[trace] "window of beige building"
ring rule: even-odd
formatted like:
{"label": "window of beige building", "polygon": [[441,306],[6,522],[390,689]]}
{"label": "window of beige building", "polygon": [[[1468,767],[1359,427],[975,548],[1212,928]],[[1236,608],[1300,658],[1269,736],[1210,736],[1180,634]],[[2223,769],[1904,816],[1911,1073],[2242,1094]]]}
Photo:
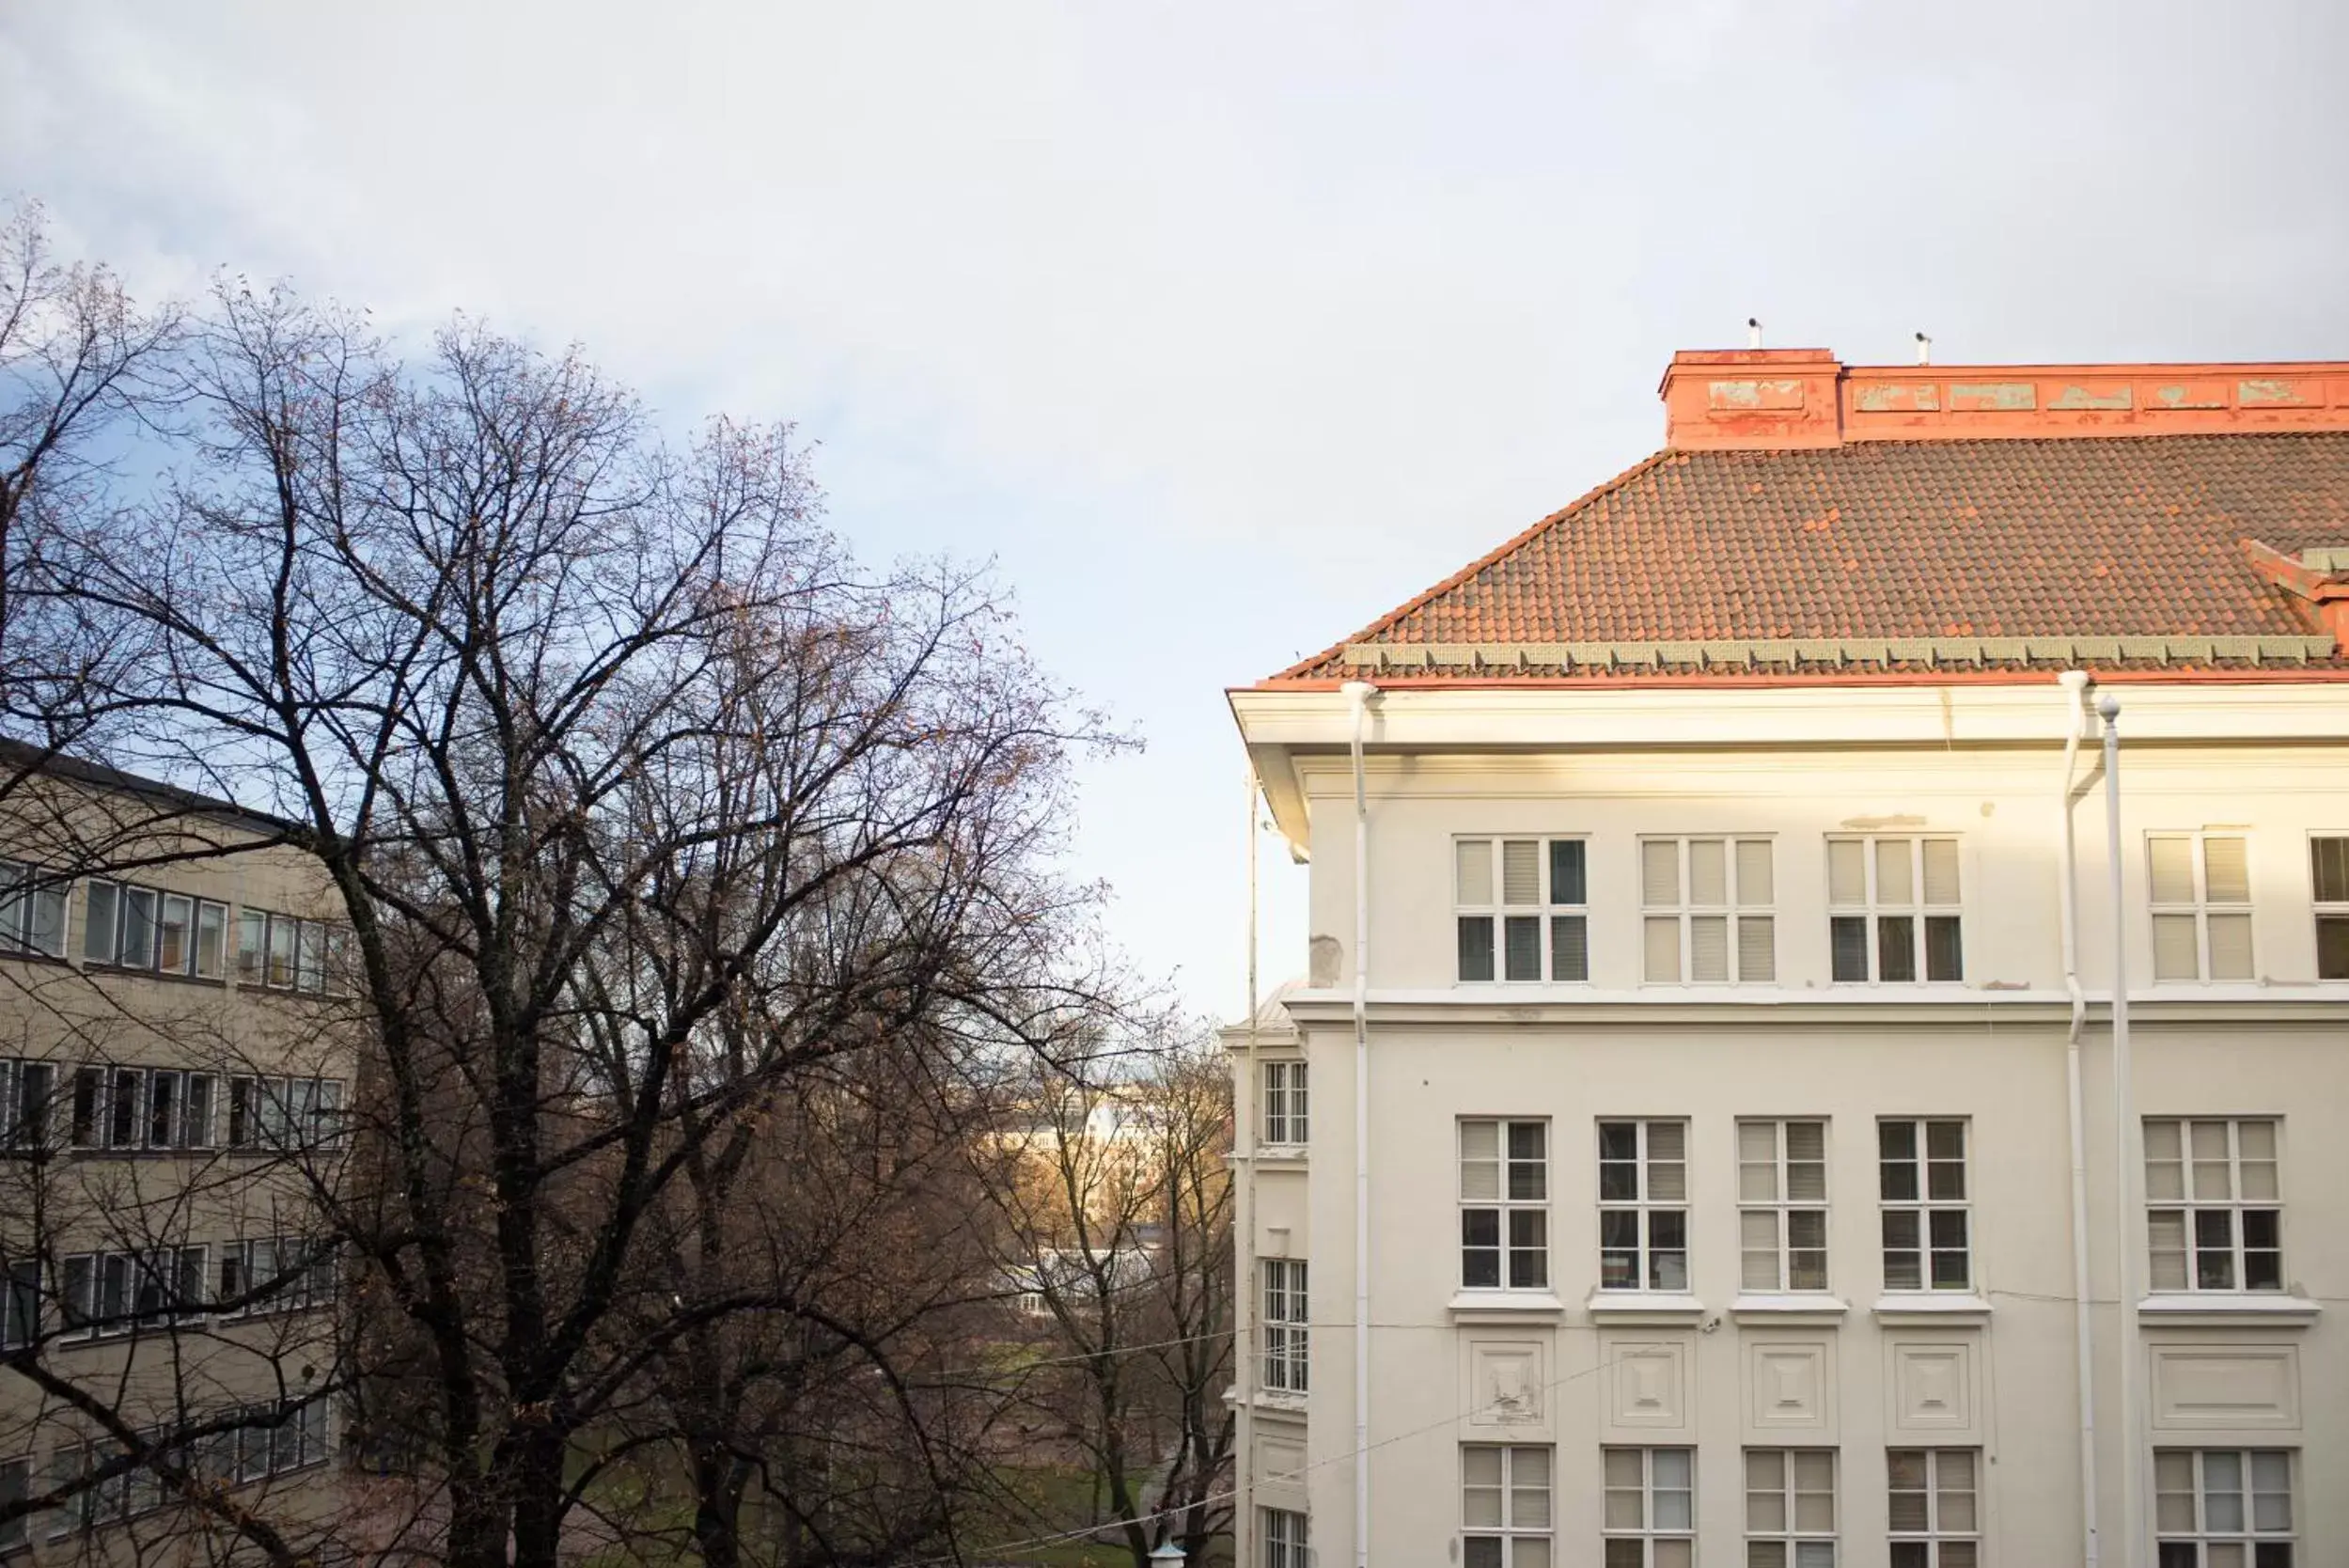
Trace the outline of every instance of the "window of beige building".
{"label": "window of beige building", "polygon": [[1602,1290],[1677,1292],[1688,1291],[1686,1122],[1674,1120],[1610,1120],[1598,1122]]}
{"label": "window of beige building", "polygon": [[1460,1121],[1461,1282],[1464,1288],[1547,1289],[1547,1122],[1543,1121],[1471,1119]]}
{"label": "window of beige building", "polygon": [[2278,1450],[2158,1450],[2153,1458],[2158,1568],[2291,1568],[2295,1561],[2290,1452]]}
{"label": "window of beige building", "polygon": [[1898,1119],[1879,1121],[1879,1176],[1885,1289],[1889,1291],[1971,1290],[1966,1121],[1958,1119]]}
{"label": "window of beige building", "polygon": [[39,866],[0,859],[0,952],[26,952],[59,958],[65,953],[68,895],[63,883],[43,881],[44,873]]}
{"label": "window of beige building", "polygon": [[2319,979],[2349,980],[2349,835],[2329,835],[2311,838],[2310,852],[2318,972]]}
{"label": "window of beige building", "polygon": [[1641,840],[1644,978],[1651,983],[1754,984],[1775,981],[1774,885],[1770,839],[1717,838],[1649,838]]}
{"label": "window of beige building", "polygon": [[1310,1568],[1308,1517],[1305,1513],[1263,1507],[1259,1513],[1262,1568]]}
{"label": "window of beige building", "polygon": [[1552,1450],[1545,1446],[1463,1445],[1461,1451],[1463,1488],[1463,1568],[1548,1568],[1552,1561]]}
{"label": "window of beige building", "polygon": [[1760,1292],[1828,1290],[1825,1121],[1813,1120],[1742,1121],[1738,1123],[1741,1288]]}
{"label": "window of beige building", "polygon": [[1836,1554],[1835,1452],[1831,1450],[1755,1449],[1746,1452],[1747,1568],[1834,1568]]}
{"label": "window of beige building", "polygon": [[1458,979],[1464,982],[1581,982],[1589,979],[1587,861],[1585,841],[1578,838],[1475,839],[1454,840]]}
{"label": "window of beige building", "polygon": [[2270,1119],[2148,1119],[2144,1125],[2151,1289],[2162,1291],[2281,1291],[2279,1173],[2277,1121]]}
{"label": "window of beige building", "polygon": [[1604,1450],[1604,1568],[1691,1568],[1694,1559],[1693,1490],[1693,1450],[1683,1448],[1610,1448]]}
{"label": "window of beige building", "polygon": [[[27,1456],[0,1460],[0,1513],[21,1505],[31,1496],[31,1459]],[[0,1553],[9,1553],[27,1545],[31,1540],[30,1517],[19,1514],[0,1524]]]}
{"label": "window of beige building", "polygon": [[2255,972],[2247,839],[2239,834],[2157,833],[2147,835],[2155,977],[2157,980],[2231,980],[2253,979]]}
{"label": "window of beige building", "polygon": [[1887,1451],[1889,1568],[1980,1568],[1979,1454],[1972,1449],[1898,1449]]}
{"label": "window of beige building", "polygon": [[1262,1065],[1262,1142],[1275,1146],[1303,1146],[1309,1140],[1307,1064],[1300,1060],[1268,1060]]}
{"label": "window of beige building", "polygon": [[1262,1386],[1266,1390],[1302,1394],[1308,1391],[1308,1263],[1302,1260],[1267,1259],[1262,1262],[1263,1295],[1263,1353]]}
{"label": "window of beige building", "polygon": [[1839,983],[1955,982],[1964,980],[1959,842],[1951,837],[1838,836],[1827,839],[1832,979]]}

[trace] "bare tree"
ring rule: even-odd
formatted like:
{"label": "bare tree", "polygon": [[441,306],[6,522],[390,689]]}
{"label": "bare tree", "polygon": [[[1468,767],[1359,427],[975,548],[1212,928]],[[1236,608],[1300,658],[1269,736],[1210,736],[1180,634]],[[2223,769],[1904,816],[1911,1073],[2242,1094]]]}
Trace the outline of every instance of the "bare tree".
{"label": "bare tree", "polygon": [[[1101,736],[1028,663],[987,579],[942,565],[868,572],[817,522],[817,496],[789,431],[714,424],[681,451],[658,440],[639,407],[573,353],[551,357],[462,321],[409,365],[343,312],[226,286],[180,356],[184,458],[150,501],[49,516],[9,590],[48,633],[16,681],[28,709],[72,711],[78,750],[263,810],[328,886],[350,930],[349,987],[369,1052],[347,1170],[305,1172],[323,1236],[344,1251],[361,1299],[344,1373],[377,1450],[415,1477],[413,1510],[257,1543],[283,1562],[321,1549],[418,1549],[466,1568],[554,1564],[587,1514],[609,1514],[597,1454],[707,1335],[767,1316],[848,1342],[883,1382],[921,1351],[903,1324],[836,1309],[841,1280],[771,1269],[676,1276],[730,1246],[782,1242],[704,1223],[713,1200],[736,1222],[791,1191],[788,1159],[757,1158],[827,1067],[876,1053],[1019,1049],[1087,989],[1067,963],[1090,896],[1055,879],[1067,749]],[[805,1525],[822,1512],[787,1488]]]}

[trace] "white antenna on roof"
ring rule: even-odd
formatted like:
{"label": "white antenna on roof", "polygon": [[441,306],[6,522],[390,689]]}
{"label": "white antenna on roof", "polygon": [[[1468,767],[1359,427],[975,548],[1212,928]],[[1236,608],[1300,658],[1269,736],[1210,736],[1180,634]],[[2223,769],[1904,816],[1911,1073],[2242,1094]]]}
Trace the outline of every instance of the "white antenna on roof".
{"label": "white antenna on roof", "polygon": [[1917,358],[1916,363],[1920,366],[1930,365],[1932,338],[1920,331],[1915,334]]}
{"label": "white antenna on roof", "polygon": [[1758,319],[1749,317],[1746,324],[1748,328],[1748,350],[1759,350],[1762,348],[1762,327]]}

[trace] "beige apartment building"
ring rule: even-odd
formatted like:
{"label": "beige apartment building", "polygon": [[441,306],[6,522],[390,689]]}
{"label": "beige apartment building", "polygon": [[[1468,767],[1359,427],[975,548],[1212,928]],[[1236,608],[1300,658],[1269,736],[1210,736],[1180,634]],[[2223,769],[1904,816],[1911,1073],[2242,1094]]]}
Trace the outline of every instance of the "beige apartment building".
{"label": "beige apartment building", "polygon": [[1326,651],[1229,697],[1273,823],[1311,870],[1309,974],[1227,1033],[1238,1091],[1243,1320],[1240,1560],[1247,1564],[1823,1568],[2284,1568],[2349,1562],[2349,365],[1845,367],[1823,350],[1680,353],[1665,375],[1666,447]]}
{"label": "beige apartment building", "polygon": [[0,758],[0,1558],[12,1562],[219,1560],[238,1541],[177,1501],[159,1466],[181,1466],[240,1506],[279,1522],[318,1517],[334,1503],[338,1267],[316,1207],[338,1182],[354,1023],[338,983],[341,934],[313,862],[272,844],[285,824],[117,772],[40,759],[10,744]]}

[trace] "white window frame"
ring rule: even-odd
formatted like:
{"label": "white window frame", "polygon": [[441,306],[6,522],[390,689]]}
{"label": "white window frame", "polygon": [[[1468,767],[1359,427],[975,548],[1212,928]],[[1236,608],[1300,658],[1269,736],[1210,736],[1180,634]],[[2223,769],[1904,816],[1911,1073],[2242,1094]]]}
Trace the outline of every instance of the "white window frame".
{"label": "white window frame", "polygon": [[[2309,835],[2311,910],[2316,944],[2316,973],[2320,980],[2349,980],[2349,833],[2313,832]],[[2325,869],[2321,863],[2329,854],[2342,860],[2341,899],[2325,899]],[[2335,929],[2341,933],[2341,963],[2329,974],[2325,964],[2326,930]]]}
{"label": "white window frame", "polygon": [[[1589,858],[1588,836],[1574,834],[1492,834],[1456,837],[1452,839],[1456,982],[1464,985],[1589,984],[1590,949]],[[1531,844],[1536,852],[1537,901],[1511,902],[1507,899],[1507,845]],[[1509,925],[1511,920],[1535,921],[1539,957],[1537,974],[1512,976],[1510,972]],[[1561,901],[1554,885],[1557,845],[1575,845],[1581,860],[1582,902]],[[1557,933],[1568,922],[1580,929],[1581,974],[1558,974]],[[1485,853],[1490,900],[1471,902],[1462,874],[1479,846]],[[1483,920],[1488,976],[1470,978],[1465,961],[1470,949],[1465,922]]]}
{"label": "white window frame", "polygon": [[[2257,922],[2254,917],[2250,870],[2250,833],[2240,829],[2212,830],[2153,830],[2145,835],[2147,894],[2154,981],[2165,984],[2248,983],[2257,978]],[[2207,863],[2208,845],[2216,839],[2240,843],[2246,866],[2242,899],[2216,900],[2211,897]],[[2154,865],[2155,844],[2185,841],[2189,847],[2192,897],[2185,901],[2158,899]],[[2246,973],[2219,977],[2214,971],[2209,926],[2213,917],[2243,920]],[[2163,949],[2159,934],[2165,921],[2191,920],[2195,933],[2196,968],[2193,975],[2160,972]]]}
{"label": "white window frame", "polygon": [[[1833,1568],[1837,1560],[1839,1524],[1837,1450],[1822,1448],[1748,1448],[1745,1455],[1746,1560],[1750,1568]],[[1803,1501],[1824,1497],[1827,1515],[1824,1526],[1803,1521]],[[1827,1482],[1824,1490],[1804,1486],[1800,1469],[1824,1462]],[[1777,1513],[1776,1522],[1758,1516],[1757,1504],[1767,1498]],[[1756,1552],[1756,1547],[1776,1547],[1777,1563],[1764,1563],[1768,1551]],[[1774,1467],[1776,1479],[1762,1472]]]}
{"label": "white window frame", "polygon": [[[2143,1123],[2149,1291],[2154,1294],[2275,1294],[2285,1289],[2281,1144],[2284,1129],[2279,1117],[2148,1117]],[[2198,1157],[2194,1141],[2199,1129],[2224,1128],[2224,1160],[2205,1153]],[[2249,1245],[2247,1215],[2270,1215],[2275,1246],[2255,1247]],[[2184,1283],[2155,1283],[2159,1258],[2182,1253]],[[2227,1185],[2226,1197],[2203,1197],[2201,1177],[2205,1168],[2223,1164]],[[2249,1285],[2251,1256],[2274,1254],[2273,1283]],[[2226,1260],[2228,1283],[2201,1284],[2203,1258],[2208,1255]],[[2214,1247],[2204,1241],[2204,1216],[2224,1217],[2225,1245]],[[2273,1197],[2247,1196],[2247,1172],[2255,1179],[2266,1167]],[[2246,1152],[2246,1128],[2263,1128],[2266,1152]],[[2163,1247],[2163,1215],[2177,1215],[2176,1247]],[[2175,1167],[2176,1182],[2167,1179],[2169,1167]],[[2174,1146],[2178,1157],[2169,1158],[2166,1151]]]}
{"label": "white window frame", "polygon": [[[1686,1119],[1603,1117],[1596,1123],[1600,1234],[1600,1290],[1605,1293],[1685,1294],[1692,1288],[1689,1184],[1690,1125]],[[1631,1249],[1636,1273],[1632,1283],[1609,1283],[1607,1277],[1607,1255],[1627,1251],[1621,1243],[1608,1243],[1609,1215],[1632,1215],[1636,1245]],[[1635,1153],[1630,1160],[1607,1157],[1607,1128],[1633,1127]],[[1631,1166],[1635,1190],[1630,1197],[1606,1195],[1609,1166]],[[1659,1126],[1676,1129],[1680,1151],[1678,1160],[1653,1152],[1653,1133]],[[1680,1168],[1679,1197],[1656,1195],[1657,1168],[1675,1164]],[[1659,1215],[1676,1219],[1680,1236],[1677,1247],[1660,1245],[1657,1235]],[[1675,1255],[1680,1259],[1679,1280],[1671,1283],[1661,1261]]]}
{"label": "white window frame", "polygon": [[[1695,1556],[1695,1449],[1683,1446],[1636,1447],[1610,1445],[1602,1448],[1602,1515],[1603,1560],[1606,1568],[1616,1568],[1620,1548],[1636,1543],[1639,1568],[1687,1568]],[[1673,1456],[1683,1467],[1684,1486],[1658,1487],[1659,1457]],[[1614,1519],[1616,1498],[1626,1496],[1636,1497],[1640,1522],[1636,1527]],[[1684,1498],[1688,1514],[1684,1523],[1663,1522],[1659,1497]],[[1620,1459],[1636,1456],[1638,1476],[1636,1492],[1621,1473]]]}
{"label": "white window frame", "polygon": [[[1553,1561],[1558,1480],[1556,1447],[1544,1444],[1462,1444],[1459,1450],[1463,1568],[1484,1568],[1479,1560],[1488,1555],[1479,1548],[1492,1547],[1491,1560],[1499,1568],[1517,1568],[1518,1543],[1539,1544],[1542,1551],[1527,1555],[1546,1564]],[[1497,1455],[1499,1466],[1498,1486],[1470,1481],[1471,1455]],[[1472,1494],[1496,1493],[1497,1522],[1477,1522],[1470,1505]],[[1520,1505],[1538,1494],[1539,1510],[1523,1510]],[[1538,1518],[1520,1518],[1522,1512],[1538,1513]]]}
{"label": "white window frame", "polygon": [[43,1318],[41,1290],[43,1272],[38,1256],[8,1259],[0,1264],[0,1351],[20,1349],[34,1344],[40,1339]]}
{"label": "white window frame", "polygon": [[[1752,835],[1699,834],[1642,836],[1639,839],[1643,984],[1762,985],[1776,983],[1775,842],[1770,837]],[[1721,976],[1697,976],[1697,922],[1720,921],[1723,948]],[[1722,899],[1697,900],[1697,845],[1719,846],[1722,861]],[[1766,930],[1767,972],[1746,973],[1746,926],[1757,922]],[[1662,900],[1652,877],[1652,856],[1663,849],[1671,851],[1671,899]],[[1674,947],[1669,973],[1660,973],[1659,938],[1668,933]],[[1758,847],[1762,861],[1758,876],[1741,863],[1746,850]]]}
{"label": "white window frame", "polygon": [[[1887,1521],[1895,1457],[1903,1454],[1921,1455],[1926,1519],[1923,1529],[1888,1529],[1891,1568],[1959,1568],[1944,1548],[1960,1544],[1970,1549],[1962,1555],[1968,1568],[1979,1564],[1981,1557],[1982,1453],[1979,1448],[1892,1447],[1887,1452]],[[1964,1488],[1945,1486],[1943,1474],[1953,1455],[1965,1457],[1970,1480]],[[1961,1523],[1945,1517],[1947,1499],[1957,1495],[1966,1497],[1970,1522]]]}
{"label": "white window frame", "polygon": [[1301,1058],[1270,1058],[1261,1063],[1262,1143],[1278,1148],[1303,1147],[1309,1142],[1309,1101],[1307,1062]]}
{"label": "white window frame", "polygon": [[[1456,1123],[1456,1189],[1459,1195],[1459,1283],[1463,1291],[1549,1290],[1553,1272],[1549,1269],[1550,1228],[1547,1223],[1553,1184],[1547,1181],[1555,1149],[1551,1125],[1547,1118],[1462,1117]],[[1494,1131],[1495,1192],[1491,1197],[1469,1195],[1469,1128],[1491,1127]],[[1534,1128],[1540,1136],[1541,1154],[1537,1160],[1514,1155],[1511,1133],[1518,1128]],[[1471,1280],[1470,1253],[1496,1252],[1496,1278],[1481,1282]],[[1470,1245],[1470,1215],[1493,1214],[1494,1243]],[[1534,1171],[1539,1196],[1518,1196],[1512,1189],[1512,1177],[1523,1167]],[[1475,1165],[1488,1163],[1481,1154],[1473,1157]],[[1530,1265],[1520,1273],[1521,1255]]]}
{"label": "white window frame", "polygon": [[1263,1350],[1260,1373],[1261,1389],[1270,1392],[1302,1395],[1308,1391],[1308,1346],[1309,1297],[1308,1262],[1300,1259],[1261,1259]]}
{"label": "white window frame", "polygon": [[[2154,1491],[2156,1551],[2178,1544],[2192,1546],[2194,1568],[2208,1568],[2213,1545],[2233,1545],[2242,1568],[2256,1568],[2259,1546],[2281,1544],[2297,1562],[2293,1450],[2283,1449],[2165,1448],[2154,1452]],[[2210,1476],[2213,1460],[2231,1460],[2235,1472],[2235,1490],[2212,1493]],[[2279,1467],[2282,1470],[2283,1490],[2259,1486],[2261,1470],[2272,1477]],[[2233,1509],[2214,1509],[2214,1501],[2232,1497]],[[2263,1507],[2263,1500],[2281,1497],[2281,1508]],[[2176,1486],[2182,1461],[2187,1487]],[[2180,1518],[2179,1503],[2185,1504],[2185,1519]]]}
{"label": "white window frame", "polygon": [[[1877,1166],[1884,1288],[1888,1292],[1926,1292],[1972,1293],[1974,1286],[1972,1257],[1973,1228],[1970,1208],[1970,1123],[1966,1118],[1938,1117],[1879,1119]],[[1934,1131],[1954,1127],[1959,1150],[1955,1157],[1933,1154]],[[1912,1153],[1902,1157],[1890,1152],[1886,1135],[1892,1128],[1907,1128]],[[1915,1256],[1916,1283],[1896,1282],[1895,1254]],[[1914,1245],[1894,1242],[1895,1216],[1910,1216],[1915,1229]],[[1954,1168],[1958,1197],[1935,1196],[1935,1177]],[[1952,1255],[1960,1261],[1962,1278],[1955,1283],[1943,1283],[1938,1261]],[[1950,1246],[1945,1220],[1953,1220],[1958,1239]],[[1910,1180],[1902,1183],[1895,1171],[1905,1171]],[[1901,1184],[1909,1187],[1909,1195],[1895,1194]]]}
{"label": "white window frame", "polygon": [[[34,1495],[31,1455],[22,1455],[0,1459],[0,1505],[20,1504]],[[34,1514],[24,1514],[6,1523],[0,1523],[0,1557],[29,1548],[32,1543]]]}
{"label": "white window frame", "polygon": [[1262,1568],[1310,1568],[1309,1546],[1309,1516],[1304,1512],[1261,1506],[1259,1513],[1259,1532]]}
{"label": "white window frame", "polygon": [[[1830,979],[1834,984],[1963,985],[1965,979],[1965,892],[1964,840],[1949,832],[1902,834],[1830,834],[1826,839],[1828,863]],[[1832,970],[1837,922],[1858,919],[1865,938],[1866,977],[1837,977]],[[1910,923],[1910,979],[1887,979],[1884,975],[1882,921],[1887,918],[1907,918]],[[1909,898],[1905,902],[1887,900],[1880,887],[1880,845],[1907,845]],[[1925,848],[1930,844],[1950,846],[1950,870],[1957,883],[1955,901],[1928,902]],[[1862,866],[1862,898],[1856,900],[1836,897],[1834,866],[1838,845],[1859,844]],[[1935,921],[1954,921],[1958,938],[1956,973],[1936,977],[1931,974],[1933,947],[1928,934]]]}
{"label": "white window frame", "polygon": [[[1828,1152],[1830,1124],[1825,1118],[1739,1119],[1736,1123],[1742,1292],[1763,1294],[1825,1294],[1831,1289],[1829,1194],[1831,1190]],[[1798,1160],[1793,1155],[1797,1128],[1816,1130],[1818,1158]],[[1798,1168],[1817,1167],[1817,1198],[1793,1196]],[[1816,1255],[1816,1273],[1809,1282],[1797,1283],[1796,1255]],[[1795,1231],[1809,1227],[1797,1222],[1815,1215],[1816,1245],[1795,1246]],[[1772,1278],[1764,1283],[1752,1278],[1753,1263],[1762,1256],[1770,1259]],[[1770,1146],[1767,1159],[1754,1159],[1749,1135],[1766,1136]],[[1757,1224],[1767,1224],[1770,1233],[1767,1248],[1756,1246]],[[1766,1177],[1767,1192],[1759,1190],[1757,1177]]]}
{"label": "white window frame", "polygon": [[[71,912],[70,885],[32,862],[0,858],[0,955],[65,958]],[[45,925],[55,946],[42,946],[39,938]]]}

